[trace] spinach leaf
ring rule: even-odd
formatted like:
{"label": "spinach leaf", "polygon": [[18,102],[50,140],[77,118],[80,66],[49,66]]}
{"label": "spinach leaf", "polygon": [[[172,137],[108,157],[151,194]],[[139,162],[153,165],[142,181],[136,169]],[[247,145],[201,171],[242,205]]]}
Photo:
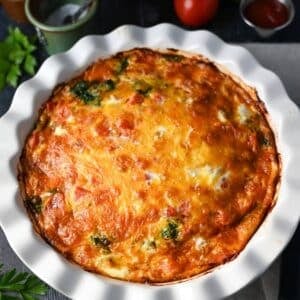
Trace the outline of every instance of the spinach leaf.
{"label": "spinach leaf", "polygon": [[152,89],[152,86],[143,80],[139,80],[134,83],[134,88],[138,93],[143,95],[146,96],[149,94]]}
{"label": "spinach leaf", "polygon": [[123,73],[127,68],[129,64],[128,62],[128,58],[126,57],[122,57],[124,58],[121,58],[117,65],[116,70],[117,75],[119,75]]}
{"label": "spinach leaf", "polygon": [[103,82],[102,82],[98,85],[100,85],[100,90],[104,92],[106,91],[110,91],[115,89],[115,82],[113,80],[109,79],[110,80],[107,80]]}
{"label": "spinach leaf", "polygon": [[111,242],[107,236],[102,234],[95,234],[90,237],[91,240],[94,245],[103,249],[106,253],[110,253],[110,248]]}
{"label": "spinach leaf", "polygon": [[115,87],[115,83],[113,80],[109,79],[102,82],[95,81],[91,81],[91,82],[83,80],[79,81],[71,88],[71,92],[80,99],[86,104],[95,105],[99,105],[103,93],[113,90]]}
{"label": "spinach leaf", "polygon": [[37,214],[41,213],[42,209],[42,200],[40,196],[31,196],[33,197],[29,197],[25,200],[28,206],[31,211]]}
{"label": "spinach leaf", "polygon": [[170,239],[175,240],[178,236],[179,232],[178,227],[178,223],[174,220],[169,220],[166,227],[163,228],[161,232],[161,237],[168,240]]}
{"label": "spinach leaf", "polygon": [[167,61],[174,62],[181,62],[183,60],[183,56],[182,55],[172,54],[163,54],[163,59],[164,57]]}
{"label": "spinach leaf", "polygon": [[92,101],[96,98],[94,95],[89,92],[89,85],[87,81],[82,80],[82,81],[77,82],[71,89],[71,92],[81,100],[85,103],[87,104]]}

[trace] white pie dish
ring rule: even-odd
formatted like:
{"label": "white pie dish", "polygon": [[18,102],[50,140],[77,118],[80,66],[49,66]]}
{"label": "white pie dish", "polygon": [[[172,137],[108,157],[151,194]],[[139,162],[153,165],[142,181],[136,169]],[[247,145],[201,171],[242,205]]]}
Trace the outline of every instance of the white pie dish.
{"label": "white pie dish", "polygon": [[[300,167],[300,141],[298,132],[300,125],[300,114],[298,109],[288,97],[280,80],[272,73],[261,67],[247,51],[240,47],[227,45],[214,35],[206,31],[197,31],[189,32],[167,24],[162,24],[146,29],[134,26],[123,26],[104,36],[88,36],[82,39],[68,52],[52,56],[44,62],[39,71],[34,77],[21,85],[16,92],[11,107],[5,116],[0,119],[0,139],[0,188],[2,199],[0,214],[0,223],[11,246],[19,257],[33,272],[50,285],[72,299],[120,299],[125,300],[146,299],[158,299],[177,300],[187,297],[191,299],[210,299],[223,298],[237,291],[262,273],[282,251],[292,236],[298,224],[300,213],[300,202],[296,200],[300,192],[300,184],[297,172]],[[236,259],[204,275],[180,283],[157,286],[124,282],[89,273],[70,263],[57,253],[33,232],[31,223],[20,201],[16,167],[24,140],[35,122],[40,105],[48,98],[56,85],[73,77],[78,74],[99,57],[106,57],[117,52],[135,47],[166,48],[175,48],[201,54],[222,65],[249,85],[256,88],[259,96],[264,102],[271,117],[271,122],[277,135],[278,148],[282,159],[282,179],[277,203],[245,248]]]}

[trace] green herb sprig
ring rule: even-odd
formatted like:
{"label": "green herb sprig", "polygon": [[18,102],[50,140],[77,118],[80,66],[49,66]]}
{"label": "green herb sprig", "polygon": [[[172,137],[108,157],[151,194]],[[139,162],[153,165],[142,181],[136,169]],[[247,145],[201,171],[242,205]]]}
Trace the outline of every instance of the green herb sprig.
{"label": "green herb sprig", "polygon": [[0,91],[8,85],[15,87],[17,86],[20,75],[21,77],[26,71],[30,76],[34,74],[37,63],[36,58],[32,54],[36,47],[29,39],[26,35],[22,33],[18,27],[14,28],[9,27],[8,30],[8,36],[2,41],[0,41]]}
{"label": "green herb sprig", "polygon": [[[20,299],[27,300],[36,300],[40,298],[38,297],[46,294],[49,288],[39,279],[35,276],[26,272],[22,272],[18,273],[14,268],[8,272],[0,273],[0,300],[16,300]],[[3,265],[0,265],[0,272],[1,269]]]}

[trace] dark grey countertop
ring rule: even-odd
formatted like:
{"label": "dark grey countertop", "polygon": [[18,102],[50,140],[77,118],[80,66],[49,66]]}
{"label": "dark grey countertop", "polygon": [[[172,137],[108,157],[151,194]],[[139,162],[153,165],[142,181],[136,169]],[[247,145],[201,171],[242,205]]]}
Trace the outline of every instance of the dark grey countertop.
{"label": "dark grey countertop", "polygon": [[[90,34],[102,34],[107,33],[121,25],[128,24],[133,24],[146,27],[161,23],[171,23],[184,28],[190,29],[180,23],[173,9],[173,0],[132,0],[128,1],[116,0],[99,0],[99,3],[96,15],[93,21],[94,26],[91,27]],[[287,27],[271,37],[267,39],[260,38],[253,29],[246,25],[242,20],[239,13],[239,0],[220,0],[220,4],[218,12],[213,20],[201,28],[209,30],[215,33],[227,42],[259,42],[268,43],[272,42],[281,43],[300,42],[300,36],[299,32],[300,22],[300,1],[296,0],[293,1],[296,13],[293,22]],[[7,24],[15,25],[5,14],[0,5],[0,38],[6,31]],[[31,30],[28,25],[27,33]],[[27,26],[23,26],[23,30]]]}
{"label": "dark grey countertop", "polygon": [[[279,277],[279,268],[280,262],[278,261],[260,278],[229,299],[232,300],[248,300],[252,299],[259,300],[292,300],[300,299],[300,290],[299,286],[300,278],[300,260],[299,255],[300,249],[300,232],[299,228],[293,239],[281,257],[281,280]],[[243,44],[257,59],[262,65],[276,73],[282,80],[291,99],[300,106],[300,86],[299,82],[300,74],[300,44],[258,44],[252,43],[250,44]],[[16,256],[10,248],[1,229],[0,232],[0,262],[3,262],[7,268],[14,267],[20,270],[26,270],[26,268]],[[14,91],[9,89],[4,92],[0,93],[0,116],[8,109]],[[52,289],[43,299],[56,300],[68,299]],[[279,284],[281,281],[281,288],[279,293]]]}

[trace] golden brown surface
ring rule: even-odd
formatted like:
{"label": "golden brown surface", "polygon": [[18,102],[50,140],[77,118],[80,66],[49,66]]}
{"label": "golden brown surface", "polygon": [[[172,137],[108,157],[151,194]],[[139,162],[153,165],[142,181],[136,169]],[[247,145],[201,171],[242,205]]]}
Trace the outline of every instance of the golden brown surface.
{"label": "golden brown surface", "polygon": [[212,64],[199,57],[185,57],[173,51],[164,54],[146,49],[135,49],[95,63],[80,76],[57,88],[52,97],[42,106],[36,126],[27,139],[19,165],[19,178],[23,199],[37,231],[60,252],[86,269],[109,276],[126,280],[145,282],[163,282],[184,279],[203,272],[232,258],[240,252],[272,206],[279,176],[279,163],[273,134],[265,117],[264,109],[253,91],[242,86]]}

